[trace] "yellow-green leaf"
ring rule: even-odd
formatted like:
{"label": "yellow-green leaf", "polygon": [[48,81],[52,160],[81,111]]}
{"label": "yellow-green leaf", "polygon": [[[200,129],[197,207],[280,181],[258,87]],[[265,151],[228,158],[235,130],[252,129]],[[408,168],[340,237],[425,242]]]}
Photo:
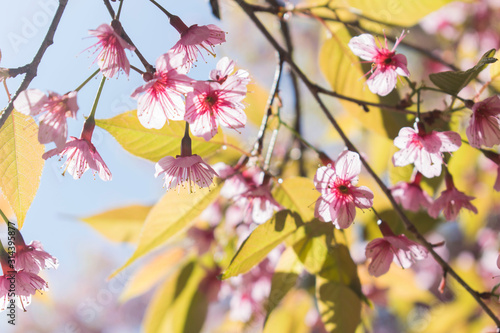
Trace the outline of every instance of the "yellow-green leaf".
{"label": "yellow-green leaf", "polygon": [[[148,129],[141,125],[137,117],[136,110],[132,110],[121,114],[109,119],[96,119],[96,125],[108,131],[120,144],[126,150],[132,154],[155,162],[166,156],[175,156],[180,154],[180,145],[185,129],[185,122],[170,121],[170,124],[166,124],[162,129]],[[224,145],[223,135],[220,131],[214,138],[207,142],[202,137],[192,137],[192,147],[193,153],[201,156],[205,156],[214,152]]]}
{"label": "yellow-green leaf", "polygon": [[274,310],[285,296],[295,285],[299,275],[303,271],[303,266],[295,253],[291,247],[289,247],[282,253],[273,275],[271,285],[271,290],[266,304],[267,318],[269,318],[270,313]]}
{"label": "yellow-green leaf", "polygon": [[[398,100],[397,96],[397,92],[394,91],[389,95],[381,99],[370,91],[365,83],[364,73],[366,72],[362,70],[361,61],[358,57],[354,55],[347,45],[352,36],[348,30],[344,27],[337,27],[332,38],[325,41],[320,53],[320,67],[324,76],[334,91],[345,96],[362,100],[367,102],[393,104]],[[364,127],[379,134],[392,138],[396,137],[400,128],[404,127],[409,125],[405,115],[393,112],[385,111],[375,107],[369,107],[369,112],[366,112],[362,107],[355,103],[340,100],[344,109],[361,122]]]}
{"label": "yellow-green leaf", "polygon": [[82,218],[80,219],[91,226],[105,237],[110,240],[118,242],[124,242],[137,243],[141,229],[148,214],[152,206],[132,205],[130,206],[114,209],[92,216]]}
{"label": "yellow-green leaf", "polygon": [[283,300],[282,305],[271,314],[264,328],[263,333],[311,333],[311,328],[307,323],[306,319],[308,314],[314,306],[310,295],[304,290],[294,290],[288,294],[286,298]]}
{"label": "yellow-green leaf", "polygon": [[308,178],[300,177],[287,178],[282,183],[277,186],[273,193],[274,198],[284,207],[299,214],[303,221],[311,221],[314,217],[314,210],[315,204],[320,195],[316,189],[312,180]]}
{"label": "yellow-green leaf", "polygon": [[354,8],[364,16],[386,23],[406,27],[410,27],[419,22],[422,18],[454,0],[393,0],[389,1],[385,0],[348,0],[344,2],[350,7]]}
{"label": "yellow-green leaf", "polygon": [[0,130],[0,186],[3,194],[9,203],[16,215],[19,229],[22,228],[27,212],[37,192],[44,163],[42,156],[44,152],[44,146],[38,142],[38,127],[32,118],[24,115],[14,110]]}
{"label": "yellow-green leaf", "polygon": [[361,300],[350,288],[340,283],[334,282],[318,277],[316,283],[316,292],[318,303],[319,312],[327,331],[331,333],[354,333],[360,321],[361,313]]}
{"label": "yellow-green leaf", "polygon": [[147,217],[141,232],[137,249],[129,260],[120,268],[111,275],[112,277],[128,266],[137,259],[152,251],[161,245],[165,244],[170,238],[184,230],[193,223],[195,218],[211,203],[216,199],[220,191],[221,186],[216,185],[215,187],[198,189],[193,193],[184,190],[179,193],[176,191],[169,191],[154,205]]}
{"label": "yellow-green leaf", "polygon": [[484,54],[475,66],[465,71],[448,71],[430,74],[429,77],[432,82],[438,87],[452,95],[456,95],[471,82],[474,78],[478,76],[481,71],[485,69],[488,65],[497,61],[497,59],[492,57],[495,53],[495,49],[491,49]]}
{"label": "yellow-green leaf", "polygon": [[143,327],[145,333],[195,333],[200,332],[203,325],[208,307],[208,302],[203,292],[199,290],[200,283],[205,276],[205,270],[194,262],[189,262],[180,272],[164,283],[154,297],[146,312]]}
{"label": "yellow-green leaf", "polygon": [[289,236],[294,233],[297,228],[303,223],[297,214],[285,210],[277,213],[269,220],[255,228],[241,246],[232,260],[229,266],[222,275],[222,279],[226,279],[230,277],[245,273],[264,259],[270,251],[285,240]]}
{"label": "yellow-green leaf", "polygon": [[148,263],[140,267],[128,281],[119,298],[120,302],[123,303],[148,291],[152,288],[162,279],[170,273],[176,267],[181,263],[183,263],[182,258],[185,256],[186,252],[183,248],[171,248],[155,257]]}

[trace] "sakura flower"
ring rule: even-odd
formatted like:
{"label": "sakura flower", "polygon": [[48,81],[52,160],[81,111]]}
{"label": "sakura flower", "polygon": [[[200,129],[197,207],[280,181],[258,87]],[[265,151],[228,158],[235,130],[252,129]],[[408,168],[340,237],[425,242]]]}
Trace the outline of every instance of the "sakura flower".
{"label": "sakura flower", "polygon": [[469,202],[474,199],[474,197],[468,196],[456,188],[453,182],[451,175],[447,174],[445,180],[447,189],[442,192],[441,193],[440,197],[436,199],[432,205],[429,210],[429,215],[435,218],[437,218],[439,214],[442,210],[445,217],[448,221],[455,220],[459,213],[462,208],[468,209],[476,214],[478,213],[477,208]]}
{"label": "sakura flower", "polygon": [[128,77],[130,70],[130,64],[125,53],[125,48],[131,51],[135,51],[135,47],[126,42],[122,37],[120,37],[121,26],[119,22],[114,20],[111,26],[107,24],[102,24],[95,30],[89,30],[89,34],[98,38],[98,42],[94,46],[98,49],[100,49],[97,59],[98,65],[103,75],[108,78],[111,78],[117,74],[121,68],[126,74]]}
{"label": "sakura flower", "polygon": [[245,106],[240,102],[246,97],[246,91],[234,90],[232,85],[233,81],[229,80],[222,85],[217,82],[213,82],[199,81],[194,84],[193,91],[188,93],[186,97],[186,110],[185,119],[191,126],[191,133],[196,136],[201,136],[207,141],[211,139],[218,131],[218,125],[234,129],[241,128],[245,126],[247,118],[243,110]]}
{"label": "sakura flower", "polygon": [[332,221],[335,226],[340,229],[348,228],[354,220],[356,213],[355,207],[363,209],[372,207],[373,203],[373,192],[365,186],[357,187],[358,176],[361,170],[361,164],[359,156],[357,153],[346,150],[339,155],[334,167],[330,166],[324,166],[319,168],[316,173],[314,180],[314,184],[321,195],[316,203],[315,210],[315,216],[325,222]]}
{"label": "sakura flower", "polygon": [[481,146],[492,147],[497,144],[500,144],[500,98],[496,95],[477,103],[474,103],[472,107],[472,113],[469,125],[466,130],[466,134],[470,145],[473,147],[480,148]]}
{"label": "sakura flower", "polygon": [[410,74],[407,68],[407,60],[404,55],[395,53],[395,49],[404,37],[404,31],[399,38],[396,38],[396,42],[392,50],[389,50],[387,44],[387,38],[385,38],[385,47],[378,47],[373,36],[369,34],[363,34],[352,38],[348,44],[351,51],[362,59],[372,63],[371,75],[367,81],[370,91],[381,96],[386,96],[395,88],[398,75],[408,77]]}
{"label": "sakura flower", "polygon": [[15,254],[15,262],[14,267],[16,271],[25,270],[23,271],[38,274],[40,270],[48,268],[58,268],[58,260],[54,257],[45,251],[43,249],[41,242],[37,241],[32,241],[30,244],[26,245],[20,232],[15,228],[16,251]]}
{"label": "sakura flower", "polygon": [[39,127],[38,138],[39,142],[43,144],[54,142],[59,149],[62,149],[67,139],[68,133],[68,127],[66,118],[76,118],[76,114],[79,108],[76,101],[77,95],[76,91],[70,92],[62,96],[54,92],[48,92],[48,95],[37,89],[29,89],[21,92],[14,102],[14,106],[17,111],[26,115],[36,116],[40,115],[39,119],[40,123]]}
{"label": "sakura flower", "polygon": [[422,123],[417,123],[414,129],[407,127],[402,128],[394,141],[394,145],[401,149],[393,155],[392,161],[395,166],[404,166],[413,163],[418,171],[428,178],[439,176],[441,174],[443,161],[443,152],[452,152],[457,150],[461,145],[461,139],[459,134],[451,131],[426,133]]}
{"label": "sakura flower", "polygon": [[214,51],[214,45],[225,42],[225,33],[218,27],[214,25],[198,26],[197,24],[187,27],[183,21],[178,16],[172,16],[170,19],[170,24],[180,33],[181,37],[179,41],[172,47],[171,52],[182,55],[183,63],[188,71],[191,67],[193,62],[197,60],[198,53],[202,54],[200,48],[204,49],[211,55],[215,56]]}
{"label": "sakura flower", "polygon": [[383,234],[383,238],[378,238],[373,240],[367,244],[365,252],[366,257],[371,260],[371,261],[368,267],[369,274],[378,277],[388,272],[391,262],[394,262],[403,268],[409,268],[417,260],[421,260],[426,258],[429,252],[422,245],[410,240],[404,235],[395,236],[385,222],[379,221],[380,227]]}
{"label": "sakura flower", "polygon": [[228,79],[234,81],[232,90],[243,91],[246,93],[246,86],[250,81],[249,74],[246,70],[238,69],[233,75],[234,69],[234,61],[230,60],[226,57],[223,57],[217,64],[215,69],[210,72],[210,79],[217,82],[221,84],[225,83]]}
{"label": "sakura flower", "polygon": [[245,221],[251,221],[258,224],[262,224],[271,218],[274,213],[282,209],[282,206],[272,197],[271,190],[269,183],[266,183],[250,189],[241,194],[236,200],[245,207]]}
{"label": "sakura flower", "polygon": [[79,179],[89,168],[97,172],[100,178],[104,181],[111,180],[112,176],[109,169],[91,141],[92,132],[93,132],[95,124],[93,118],[88,118],[84,126],[80,139],[73,137],[66,143],[62,151],[54,149],[47,152],[42,156],[45,160],[57,154],[61,156],[68,155],[65,164],[65,172],[67,171],[72,175],[74,179]]}
{"label": "sakura flower", "polygon": [[409,183],[410,182],[398,182],[397,184],[390,188],[392,195],[397,203],[401,204],[404,209],[409,210],[414,212],[418,212],[420,208],[429,208],[432,203],[431,197],[424,191],[422,189],[420,185],[420,181],[422,174],[418,173],[414,181]]}
{"label": "sakura flower", "polygon": [[176,188],[187,182],[191,190],[195,183],[197,186],[201,188],[209,187],[213,181],[213,177],[218,174],[199,156],[195,154],[188,156],[178,156],[175,158],[171,156],[167,156],[161,159],[155,166],[155,178],[162,174],[164,175],[164,185],[167,189]]}
{"label": "sakura flower", "polygon": [[[11,271],[0,277],[0,285],[2,286],[0,289],[0,310],[5,310],[8,300],[15,300],[18,307],[26,311],[26,307],[31,304],[31,295],[34,295],[38,291],[48,291],[48,284],[44,279],[33,273],[22,270],[20,271]],[[14,288],[14,292],[10,291]]]}
{"label": "sakura flower", "polygon": [[147,128],[161,129],[168,120],[183,120],[185,112],[184,94],[192,90],[191,83],[193,80],[186,76],[187,71],[181,68],[180,63],[181,58],[169,52],[159,57],[156,62],[156,70],[151,79],[145,84],[134,91],[131,96],[138,99],[138,108],[137,110],[138,118],[142,125]]}

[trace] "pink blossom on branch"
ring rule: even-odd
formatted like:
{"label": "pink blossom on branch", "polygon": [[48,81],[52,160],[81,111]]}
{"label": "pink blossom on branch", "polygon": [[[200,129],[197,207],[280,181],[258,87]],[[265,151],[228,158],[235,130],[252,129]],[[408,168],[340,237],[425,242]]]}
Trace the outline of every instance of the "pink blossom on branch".
{"label": "pink blossom on branch", "polygon": [[332,221],[337,228],[344,229],[349,227],[354,220],[356,213],[356,207],[361,209],[373,207],[373,194],[371,190],[365,186],[357,187],[358,176],[361,171],[361,162],[358,153],[345,150],[339,156],[334,166],[328,166],[320,167],[317,171],[314,180],[314,184],[321,195],[316,203],[315,210],[315,216],[325,222]]}
{"label": "pink blossom on branch", "polygon": [[95,123],[88,118],[82,131],[81,138],[70,137],[70,139],[65,145],[62,151],[54,149],[47,152],[42,156],[45,160],[57,154],[61,156],[67,155],[64,172],[68,171],[72,175],[74,179],[78,179],[89,169],[94,170],[94,175],[96,171],[103,181],[107,181],[112,179],[111,172],[94,146],[91,141],[91,137],[94,129]]}
{"label": "pink blossom on branch", "polygon": [[405,166],[409,164],[414,163],[417,170],[429,179],[441,175],[443,160],[443,153],[456,151],[461,145],[461,139],[459,134],[451,131],[439,132],[433,131],[427,134],[422,123],[415,123],[415,129],[408,127],[402,128],[394,141],[394,145],[401,149],[393,155],[392,161],[395,166]]}
{"label": "pink blossom on branch", "polygon": [[213,181],[213,177],[218,175],[211,166],[204,162],[200,156],[195,154],[188,156],[178,156],[175,158],[171,156],[167,156],[161,159],[155,166],[155,177],[164,174],[164,185],[167,190],[183,186],[187,183],[191,191],[195,184],[202,188],[209,187]]}
{"label": "pink blossom on branch", "polygon": [[67,139],[68,133],[67,117],[76,118],[76,114],[78,110],[77,100],[77,92],[73,91],[61,96],[54,92],[48,92],[48,95],[37,89],[30,89],[21,92],[14,102],[14,106],[17,111],[26,115],[37,116],[38,114],[40,123],[38,137],[39,142],[43,144],[54,142],[59,149],[62,149]]}
{"label": "pink blossom on branch", "polygon": [[215,56],[214,51],[214,46],[225,42],[225,32],[215,25],[198,26],[197,24],[187,27],[183,21],[177,16],[172,16],[170,19],[170,24],[180,33],[181,37],[179,41],[169,50],[175,54],[180,54],[183,60],[182,63],[189,71],[193,63],[193,62],[197,60],[198,53],[202,54],[200,48],[204,49],[211,55]]}
{"label": "pink blossom on branch", "polygon": [[94,45],[99,51],[98,58],[93,62],[97,61],[103,75],[108,78],[112,78],[114,76],[122,69],[128,77],[130,70],[130,64],[125,53],[125,48],[133,52],[136,48],[128,43],[116,32],[121,30],[121,24],[117,21],[112,21],[113,26],[106,24],[101,24],[96,30],[89,30],[89,34],[98,38],[98,42]]}
{"label": "pink blossom on branch", "polygon": [[456,219],[461,209],[464,208],[469,210],[477,214],[478,212],[476,207],[469,202],[474,199],[474,197],[468,196],[464,193],[458,190],[455,186],[451,175],[447,174],[445,180],[447,189],[442,192],[441,193],[440,197],[436,199],[432,205],[429,210],[429,215],[435,218],[437,218],[440,212],[443,211],[444,216],[448,221]]}
{"label": "pink blossom on branch", "polygon": [[368,259],[372,259],[368,267],[369,274],[377,277],[387,273],[392,262],[394,262],[403,268],[409,268],[417,260],[421,260],[427,258],[428,252],[425,247],[415,242],[410,240],[404,235],[398,235],[397,237],[383,221],[379,221],[379,226],[383,234],[383,238],[378,238],[371,241],[366,247],[365,254]]}
{"label": "pink blossom on branch", "polygon": [[134,91],[131,96],[138,99],[138,107],[137,111],[138,119],[145,128],[161,129],[168,120],[184,120],[185,110],[184,94],[192,90],[192,84],[193,80],[186,76],[187,70],[181,68],[181,58],[170,52],[159,57],[156,62],[156,70],[151,79],[145,84]]}
{"label": "pink blossom on branch", "polygon": [[389,50],[387,44],[387,38],[385,38],[385,47],[380,47],[376,44],[375,39],[371,34],[364,34],[352,38],[348,44],[351,51],[365,61],[372,62],[372,70],[370,71],[371,75],[367,81],[370,91],[381,96],[386,96],[395,88],[398,75],[408,77],[410,74],[407,68],[407,60],[405,56],[401,54],[396,54],[395,49],[404,37],[404,31],[399,38],[396,38],[396,42],[392,50]]}
{"label": "pink blossom on branch", "polygon": [[497,144],[500,144],[500,98],[496,95],[477,103],[474,103],[472,107],[472,113],[469,125],[466,130],[466,134],[470,145],[473,147],[480,148],[481,146],[490,147],[490,148]]}
{"label": "pink blossom on branch", "polygon": [[[33,273],[22,270],[20,271],[11,271],[0,277],[0,310],[4,310],[8,301],[15,300],[18,307],[26,311],[26,307],[31,304],[31,296],[35,295],[36,291],[48,291],[48,284],[44,279]],[[12,283],[14,283],[14,292],[10,292]]]}
{"label": "pink blossom on branch", "polygon": [[50,268],[57,268],[59,264],[57,259],[45,251],[43,249],[41,242],[37,241],[33,241],[27,246],[20,232],[15,228],[15,241],[16,245],[14,269],[18,271],[22,270],[36,274],[38,274],[40,270]]}
{"label": "pink blossom on branch", "polygon": [[418,172],[413,182],[398,182],[397,184],[390,188],[392,195],[397,203],[401,204],[404,209],[415,212],[418,212],[420,208],[428,208],[432,205],[432,200],[430,196],[420,187],[420,182],[422,175]]}
{"label": "pink blossom on branch", "polygon": [[227,79],[234,81],[234,82],[230,84],[234,86],[232,90],[241,91],[247,92],[246,87],[250,81],[249,74],[246,70],[240,69],[234,72],[234,61],[230,60],[226,56],[217,62],[216,68],[210,72],[210,79],[217,82],[221,84],[225,83]]}
{"label": "pink blossom on branch", "polygon": [[238,90],[234,90],[233,81],[228,80],[221,85],[217,82],[199,81],[194,84],[193,91],[188,93],[186,97],[186,109],[185,120],[191,125],[191,133],[196,136],[202,137],[207,141],[211,139],[218,131],[218,125],[234,129],[241,128],[245,126],[247,119],[242,102],[246,95],[246,91]]}

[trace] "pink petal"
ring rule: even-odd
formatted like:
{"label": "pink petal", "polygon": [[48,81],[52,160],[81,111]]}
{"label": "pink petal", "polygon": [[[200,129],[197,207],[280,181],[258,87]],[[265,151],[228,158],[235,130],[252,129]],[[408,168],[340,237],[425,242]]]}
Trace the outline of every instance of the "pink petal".
{"label": "pink petal", "polygon": [[14,102],[14,108],[19,112],[26,115],[35,115],[39,114],[42,110],[44,104],[48,102],[48,98],[46,94],[41,91],[37,89],[30,89],[21,92],[18,96]]}
{"label": "pink petal", "polygon": [[348,44],[349,47],[353,53],[359,57],[364,60],[370,61],[378,55],[378,48],[376,44],[373,36],[369,34],[362,34],[352,38]]}
{"label": "pink petal", "polygon": [[372,240],[366,247],[365,252],[366,257],[372,259],[369,265],[368,270],[370,275],[377,277],[387,273],[393,260],[393,254],[391,250],[388,242],[381,238]]}
{"label": "pink petal", "polygon": [[381,96],[385,96],[389,94],[395,87],[397,82],[397,74],[395,70],[391,69],[387,69],[383,72],[377,69],[370,77],[367,82],[369,88],[372,93],[377,94]]}
{"label": "pink petal", "polygon": [[357,182],[357,178],[361,170],[361,162],[358,154],[347,150],[344,150],[339,156],[335,164],[335,169],[336,173],[340,178],[354,182]]}
{"label": "pink petal", "polygon": [[324,222],[328,222],[332,221],[332,218],[330,214],[330,204],[321,197],[319,197],[315,205],[315,217],[319,219]]}

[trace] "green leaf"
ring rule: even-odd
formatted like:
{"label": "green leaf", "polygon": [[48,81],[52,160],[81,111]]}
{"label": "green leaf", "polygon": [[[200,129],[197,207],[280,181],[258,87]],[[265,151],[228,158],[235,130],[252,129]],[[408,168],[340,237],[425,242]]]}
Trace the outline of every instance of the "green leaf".
{"label": "green leaf", "polygon": [[31,116],[26,116],[14,110],[0,130],[0,186],[2,193],[9,203],[17,218],[18,229],[22,228],[27,212],[37,192],[45,160],[41,157],[44,152],[44,146],[38,142],[38,127]]}
{"label": "green leaf", "polygon": [[[323,74],[333,90],[334,91],[345,96],[368,102],[390,104],[394,106],[399,99],[396,91],[383,98],[381,98],[370,91],[365,83],[364,73],[369,71],[369,67],[363,70],[361,64],[361,60],[351,52],[347,44],[353,36],[345,27],[338,27],[333,33],[333,37],[325,41],[320,52],[320,67]],[[345,110],[357,119],[367,129],[387,137],[392,138],[396,137],[400,128],[410,125],[405,115],[393,112],[387,112],[375,107],[369,107],[369,112],[366,112],[362,107],[355,103],[345,101],[340,99],[340,102]]]}
{"label": "green leaf", "polygon": [[347,3],[349,7],[353,7],[349,11],[360,12],[363,16],[383,22],[404,27],[411,27],[418,23],[422,18],[454,0],[393,0],[389,1],[385,0],[348,0]]}
{"label": "green leaf", "polygon": [[186,191],[179,192],[173,191],[167,192],[153,207],[147,217],[140,235],[138,247],[129,260],[120,268],[113,273],[110,277],[112,277],[139,258],[149,253],[158,247],[164,244],[177,234],[186,229],[193,223],[195,218],[210,204],[216,199],[220,191],[221,186],[216,185],[216,188],[198,188],[193,194]]}
{"label": "green leaf", "polygon": [[245,273],[264,259],[271,250],[281,243],[297,229],[303,223],[297,214],[285,210],[277,213],[269,220],[255,228],[241,246],[231,261],[229,266],[222,275],[221,279],[225,279]]}
{"label": "green leaf", "polygon": [[[141,125],[137,117],[136,110],[132,110],[121,114],[109,119],[96,119],[96,125],[108,131],[120,144],[123,148],[132,154],[149,160],[155,162],[166,156],[175,156],[180,154],[180,148],[181,140],[184,134],[185,126],[184,122],[171,121],[160,130],[152,129],[147,129]],[[203,138],[197,137],[192,137],[192,149],[193,153],[201,156],[205,156],[214,152],[224,145],[223,135],[220,131],[214,138],[207,142]]]}
{"label": "green leaf", "polygon": [[350,288],[342,284],[324,279],[318,277],[317,282],[316,293],[318,301],[319,312],[327,331],[331,333],[354,333],[361,320],[361,299]]}
{"label": "green leaf", "polygon": [[480,72],[488,66],[488,65],[497,61],[497,59],[492,57],[495,53],[495,49],[491,49],[485,53],[476,65],[466,71],[447,71],[438,73],[430,74],[429,77],[432,82],[438,87],[448,93],[455,96],[464,88],[475,78],[477,77]]}
{"label": "green leaf", "polygon": [[312,180],[308,178],[300,177],[287,178],[282,183],[277,186],[273,193],[275,200],[287,209],[288,209],[299,214],[303,221],[311,221],[314,217],[314,210],[315,204],[320,195],[316,189]]}
{"label": "green leaf", "polygon": [[141,229],[147,216],[151,209],[151,206],[133,205],[110,210],[93,216],[81,218],[81,220],[85,222],[91,226],[105,237],[110,240],[117,242],[124,242],[137,243]]}
{"label": "green leaf", "polygon": [[267,313],[266,318],[266,322],[267,324],[267,319],[271,313],[278,305],[285,296],[295,285],[299,275],[303,271],[303,266],[298,258],[292,248],[288,247],[281,255],[280,259],[276,267],[272,278],[270,294],[266,304]]}
{"label": "green leaf", "polygon": [[353,291],[361,297],[362,293],[356,266],[351,257],[348,248],[342,244],[336,244],[333,238],[334,230],[332,223],[325,223],[318,220],[313,220],[312,222],[304,224],[301,228],[305,230],[305,237],[300,239],[296,239],[293,248],[298,257],[308,272],[331,281],[338,282],[350,287]]}
{"label": "green leaf", "polygon": [[163,284],[155,295],[146,312],[143,326],[144,332],[149,333],[165,332],[174,333],[195,333],[200,332],[203,326],[208,307],[208,302],[204,294],[199,290],[199,286],[205,276],[205,270],[194,262],[189,262],[181,271]]}

